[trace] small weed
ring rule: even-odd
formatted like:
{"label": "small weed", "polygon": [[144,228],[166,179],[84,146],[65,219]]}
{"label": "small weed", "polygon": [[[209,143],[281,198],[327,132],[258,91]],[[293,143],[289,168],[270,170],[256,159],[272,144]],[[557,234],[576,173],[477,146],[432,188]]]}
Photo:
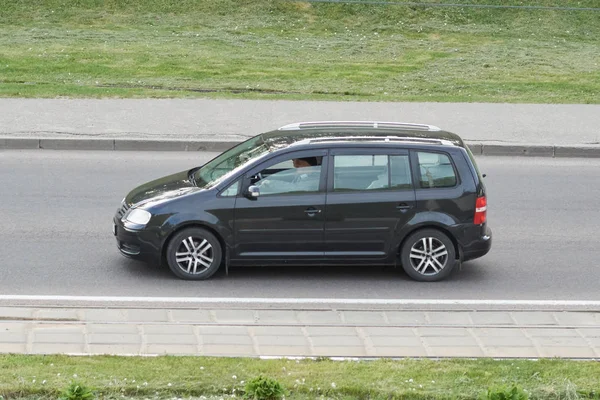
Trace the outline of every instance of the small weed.
{"label": "small weed", "polygon": [[245,396],[247,399],[258,400],[277,400],[282,398],[288,393],[284,386],[280,384],[276,379],[260,376],[250,380],[245,387]]}
{"label": "small weed", "polygon": [[73,382],[64,390],[58,400],[91,400],[95,398],[95,395],[91,389],[87,387],[76,382]]}
{"label": "small weed", "polygon": [[514,386],[510,389],[501,387],[493,388],[488,389],[484,398],[486,400],[527,400],[529,397],[527,393],[524,390],[517,386]]}

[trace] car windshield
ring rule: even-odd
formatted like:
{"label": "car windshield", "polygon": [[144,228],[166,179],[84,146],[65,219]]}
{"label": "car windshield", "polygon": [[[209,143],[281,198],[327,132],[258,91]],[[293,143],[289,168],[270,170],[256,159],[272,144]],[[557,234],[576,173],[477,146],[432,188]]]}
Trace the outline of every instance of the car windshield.
{"label": "car windshield", "polygon": [[197,186],[207,188],[214,186],[220,181],[230,176],[243,167],[249,162],[268,153],[270,149],[261,136],[257,136],[234,147],[226,151],[204,165],[192,175]]}

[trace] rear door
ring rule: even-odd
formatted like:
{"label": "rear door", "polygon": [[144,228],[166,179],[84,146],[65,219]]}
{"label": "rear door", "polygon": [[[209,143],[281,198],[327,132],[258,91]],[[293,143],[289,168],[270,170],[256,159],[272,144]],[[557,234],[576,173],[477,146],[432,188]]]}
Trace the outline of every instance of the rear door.
{"label": "rear door", "polygon": [[388,258],[395,234],[415,215],[415,192],[413,187],[409,153],[405,150],[369,149],[339,149],[330,151],[328,189],[326,203],[327,212],[325,223],[325,254],[328,259],[383,259]]}

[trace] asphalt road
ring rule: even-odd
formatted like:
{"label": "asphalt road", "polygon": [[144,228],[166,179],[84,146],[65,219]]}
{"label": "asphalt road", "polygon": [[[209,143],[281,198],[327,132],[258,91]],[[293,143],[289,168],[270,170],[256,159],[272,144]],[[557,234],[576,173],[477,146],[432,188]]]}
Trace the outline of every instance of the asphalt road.
{"label": "asphalt road", "polygon": [[375,268],[239,268],[231,270],[229,277],[220,272],[209,282],[189,282],[178,280],[166,269],[126,259],[119,254],[111,230],[111,219],[120,201],[129,189],[145,181],[199,164],[211,157],[209,153],[190,153],[66,152],[37,150],[0,152],[0,286],[2,295],[172,296],[203,297],[250,297],[451,299],[600,300],[600,252],[598,200],[600,196],[600,160],[572,159],[478,158],[479,166],[487,174],[489,222],[495,234],[492,252],[482,259],[467,263],[446,281],[432,284],[418,283],[408,279],[401,270]]}

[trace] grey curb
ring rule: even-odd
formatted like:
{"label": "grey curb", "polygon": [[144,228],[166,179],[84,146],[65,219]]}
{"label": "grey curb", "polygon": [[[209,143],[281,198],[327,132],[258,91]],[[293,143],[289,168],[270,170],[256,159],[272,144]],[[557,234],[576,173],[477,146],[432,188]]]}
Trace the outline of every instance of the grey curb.
{"label": "grey curb", "polygon": [[[0,150],[20,150],[37,149],[60,150],[106,150],[129,151],[212,151],[219,152],[229,149],[240,142],[231,141],[181,140],[121,139],[98,139],[92,138],[66,139],[58,138],[54,139],[42,138],[0,138]],[[527,144],[491,144],[467,141],[468,146],[475,155],[505,156],[548,157],[563,157],[600,158],[600,146],[591,146],[587,145],[575,146]]]}

